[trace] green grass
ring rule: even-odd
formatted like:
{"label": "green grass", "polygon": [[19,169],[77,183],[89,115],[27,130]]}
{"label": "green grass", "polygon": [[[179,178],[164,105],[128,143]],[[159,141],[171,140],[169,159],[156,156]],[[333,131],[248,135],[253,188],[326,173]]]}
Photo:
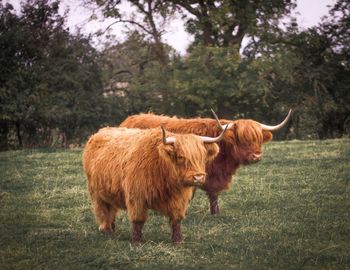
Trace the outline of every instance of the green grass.
{"label": "green grass", "polygon": [[119,216],[117,222],[117,233],[110,238],[99,233],[91,210],[81,163],[81,150],[32,150],[0,152],[0,269],[201,269],[350,269],[350,139],[340,140],[273,142],[265,146],[263,161],[257,164],[241,168],[235,177],[233,187],[220,197],[221,215],[210,216],[205,194],[198,190],[182,227],[186,243],[179,247],[173,247],[170,241],[170,229],[165,218],[152,211],[144,229],[145,243],[139,247],[130,246],[130,226],[125,212]]}

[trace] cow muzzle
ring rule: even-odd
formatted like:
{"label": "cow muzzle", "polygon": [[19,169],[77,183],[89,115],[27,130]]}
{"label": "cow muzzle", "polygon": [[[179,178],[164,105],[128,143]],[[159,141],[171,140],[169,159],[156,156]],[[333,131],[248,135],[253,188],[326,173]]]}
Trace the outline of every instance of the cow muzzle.
{"label": "cow muzzle", "polygon": [[253,154],[252,154],[250,159],[250,163],[256,163],[260,161],[261,161],[262,157],[262,155],[260,152],[259,154],[255,153]]}
{"label": "cow muzzle", "polygon": [[206,174],[201,173],[199,174],[195,174],[193,177],[193,182],[195,186],[200,186],[204,184],[206,180]]}

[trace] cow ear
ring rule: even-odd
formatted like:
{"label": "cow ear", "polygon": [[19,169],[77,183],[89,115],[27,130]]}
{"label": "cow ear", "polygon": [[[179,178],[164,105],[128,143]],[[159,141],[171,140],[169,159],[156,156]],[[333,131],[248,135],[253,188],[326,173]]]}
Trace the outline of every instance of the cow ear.
{"label": "cow ear", "polygon": [[234,137],[236,138],[238,135],[238,124],[236,123],[232,123],[232,125],[231,129]]}
{"label": "cow ear", "polygon": [[207,158],[209,161],[214,159],[217,155],[219,152],[219,146],[215,143],[212,143],[208,144],[204,144],[207,151]]}
{"label": "cow ear", "polygon": [[158,149],[160,156],[163,156],[165,158],[170,158],[174,159],[176,156],[175,150],[173,145],[169,144],[169,145],[160,144],[162,145],[159,145]]}
{"label": "cow ear", "polygon": [[271,132],[266,130],[263,130],[263,143],[267,142],[272,140],[273,136]]}

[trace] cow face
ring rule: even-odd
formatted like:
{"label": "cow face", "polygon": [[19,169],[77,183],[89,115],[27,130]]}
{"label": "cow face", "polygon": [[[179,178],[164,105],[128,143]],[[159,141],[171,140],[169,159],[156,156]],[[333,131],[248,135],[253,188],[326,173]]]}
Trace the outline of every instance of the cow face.
{"label": "cow face", "polygon": [[178,134],[175,137],[175,142],[171,144],[161,144],[158,148],[159,153],[162,158],[167,161],[167,165],[173,172],[176,178],[185,186],[199,186],[204,184],[206,179],[205,165],[208,161],[213,160],[220,150],[216,143],[204,143],[202,139],[198,136],[189,134],[182,135]]}
{"label": "cow face", "polygon": [[227,135],[231,136],[230,137],[230,142],[232,145],[232,154],[236,160],[240,163],[244,165],[255,163],[262,159],[262,147],[263,143],[270,141],[272,138],[272,133],[269,131],[263,130],[261,126],[258,122],[251,120],[237,120],[233,122]]}
{"label": "cow face", "polygon": [[244,119],[233,121],[229,121],[225,120],[226,124],[222,125],[216,113],[212,110],[213,115],[220,129],[222,130],[227,127],[228,131],[225,137],[224,144],[228,144],[228,149],[231,149],[231,153],[225,152],[224,157],[226,153],[226,155],[230,156],[232,161],[237,165],[242,164],[247,164],[254,163],[261,160],[262,156],[262,144],[271,140],[272,140],[272,131],[276,131],[280,129],[286,125],[290,118],[293,111],[290,109],[287,116],[280,124],[272,126],[268,125],[262,124],[253,120],[244,120]]}

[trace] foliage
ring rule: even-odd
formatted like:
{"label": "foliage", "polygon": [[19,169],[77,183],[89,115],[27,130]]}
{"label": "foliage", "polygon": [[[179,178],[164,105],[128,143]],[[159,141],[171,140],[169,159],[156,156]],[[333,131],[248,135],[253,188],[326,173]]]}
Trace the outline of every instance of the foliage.
{"label": "foliage", "polygon": [[[92,39],[79,33],[71,34],[66,26],[66,14],[59,14],[59,1],[37,0],[22,1],[22,12],[17,15],[10,4],[0,5],[0,150],[12,147],[58,146],[81,145],[89,134],[101,126],[116,125],[129,115],[149,111],[161,114],[176,115],[185,117],[210,116],[210,108],[214,109],[220,117],[229,119],[250,118],[269,124],[278,123],[290,107],[294,110],[292,119],[285,130],[277,134],[277,138],[331,138],[348,136],[350,132],[350,117],[349,4],[349,0],[338,0],[320,24],[310,29],[300,30],[295,20],[289,15],[296,1],[277,0],[273,1],[128,1],[133,11],[129,14],[121,13],[121,1],[86,1],[95,3],[106,17],[115,19],[114,23],[122,23],[128,37],[123,41],[111,43],[98,51],[90,45]],[[194,39],[186,55],[179,55],[163,41],[163,34],[174,15],[180,13]],[[243,48],[242,43],[244,36],[249,44]],[[283,15],[285,19],[281,25]]]}
{"label": "foliage", "polygon": [[291,87],[298,89],[296,93],[300,102],[297,106],[301,113],[306,113],[312,116],[318,120],[314,126],[315,132],[318,138],[322,138],[338,136],[345,133],[347,119],[350,117],[350,111],[348,105],[346,104],[349,100],[348,90],[349,84],[348,75],[350,70],[346,70],[342,64],[342,56],[340,56],[333,50],[334,46],[330,41],[327,36],[320,33],[315,29],[311,29],[293,38],[296,44],[294,51],[301,60],[300,64],[295,67],[295,79]]}
{"label": "foliage", "polygon": [[241,168],[235,178],[232,188],[221,196],[222,213],[218,216],[211,216],[208,209],[208,202],[204,193],[198,190],[193,199],[187,216],[182,226],[186,244],[173,248],[170,239],[170,228],[166,219],[150,211],[144,230],[145,243],[137,248],[130,245],[130,225],[124,211],[116,220],[117,232],[110,238],[99,233],[92,213],[81,162],[81,150],[27,150],[0,152],[0,170],[2,174],[0,185],[0,263],[3,269],[37,268],[94,269],[126,268],[131,269],[230,269],[346,269],[350,267],[350,218],[348,210],[350,206],[349,179],[350,139],[336,140],[272,142],[265,146],[263,160],[257,164]]}
{"label": "foliage", "polygon": [[[174,107],[172,97],[176,97],[172,84],[173,67],[169,65],[164,66],[161,62],[158,61],[158,56],[154,53],[153,44],[145,40],[145,36],[137,31],[128,32],[128,39],[124,42],[112,46],[105,49],[102,54],[103,79],[105,83],[105,88],[109,94],[118,100],[119,104],[124,104],[119,108],[121,116],[132,114],[147,110],[157,112],[171,111],[171,107]],[[169,54],[174,53],[169,46],[163,46]],[[120,118],[114,120],[115,123],[124,119]]]}
{"label": "foliage", "polygon": [[271,95],[269,101],[271,107],[282,101],[287,104],[295,110],[293,122],[294,136],[299,138],[310,137],[320,138],[337,137],[348,133],[350,125],[349,94],[349,77],[350,71],[348,63],[350,37],[348,33],[348,24],[344,23],[349,20],[348,4],[344,1],[339,1],[330,12],[330,16],[325,18],[321,25],[300,32],[295,26],[291,25],[285,33],[276,35],[273,40],[262,40],[258,43],[250,44],[245,52],[249,56],[259,54],[270,61],[272,67],[267,74],[271,82]]}
{"label": "foliage", "polygon": [[168,57],[166,45],[162,42],[162,36],[165,32],[165,29],[168,24],[170,19],[174,13],[174,9],[171,4],[171,1],[151,0],[131,0],[127,2],[132,7],[128,8],[128,13],[123,12],[119,9],[123,1],[108,0],[106,1],[94,0],[85,1],[90,4],[95,3],[102,11],[104,16],[108,18],[113,18],[114,22],[107,28],[109,28],[115,24],[122,24],[130,31],[136,31],[141,33],[149,40],[151,40],[152,45],[150,48],[157,60],[162,66],[166,66],[169,60]]}
{"label": "foliage", "polygon": [[6,48],[1,53],[0,67],[2,71],[1,92],[1,107],[0,120],[3,125],[16,125],[18,140],[21,147],[23,141],[27,146],[40,144],[39,140],[45,145],[55,143],[51,135],[51,130],[58,129],[62,132],[63,143],[67,145],[76,136],[85,129],[92,130],[96,128],[96,120],[101,118],[101,90],[102,86],[97,62],[98,55],[95,49],[91,47],[88,39],[80,35],[73,36],[64,28],[65,18],[58,14],[59,4],[55,2],[41,1],[37,0],[22,4],[22,15],[16,15],[8,3],[6,7],[1,6],[2,47]]}
{"label": "foliage", "polygon": [[188,32],[194,35],[195,39],[195,43],[201,43],[207,46],[218,46],[222,47],[233,46],[240,50],[244,37],[256,37],[272,29],[278,29],[278,23],[280,19],[289,14],[292,8],[295,7],[295,1],[286,0],[262,1],[231,1],[227,0],[217,1],[208,0],[202,1],[190,1],[174,0],[174,4],[179,7],[183,15]]}
{"label": "foliage", "polygon": [[[341,9],[341,15],[320,26],[300,31],[294,19],[284,23],[285,31],[277,24],[281,16],[288,14],[295,5],[289,1],[275,1],[267,3],[259,3],[249,6],[242,2],[229,3],[224,1],[214,3],[207,1],[189,3],[185,1],[172,1],[177,10],[187,10],[192,16],[186,17],[190,32],[196,37],[185,57],[174,57],[165,65],[157,65],[158,58],[155,54],[149,53],[155,61],[150,61],[139,53],[139,60],[146,59],[145,69],[137,74],[133,74],[125,99],[130,106],[127,115],[143,111],[151,111],[168,114],[174,113],[183,116],[210,116],[209,111],[213,107],[221,117],[231,118],[246,117],[270,123],[279,121],[289,108],[293,108],[295,112],[292,122],[280,138],[315,138],[338,137],[348,133],[349,128],[348,97],[348,86],[349,70],[346,66],[347,61],[346,40],[346,1],[340,1],[335,7],[337,13]],[[141,52],[133,47],[151,48],[155,42],[144,37],[135,41],[130,35],[122,45],[129,53],[125,54],[134,59],[129,52]],[[250,37],[250,43],[243,51],[243,57],[237,52],[241,47],[241,41],[238,37],[240,26],[244,30],[241,37]],[[230,31],[231,35],[225,34],[231,24],[237,31]],[[205,27],[211,26],[208,30],[210,34],[206,34]],[[206,41],[206,35],[213,40]],[[342,47],[343,53],[338,53]]]}
{"label": "foliage", "polygon": [[201,45],[193,47],[190,55],[185,59],[184,64],[185,68],[177,72],[177,85],[180,93],[183,93],[183,100],[187,109],[186,114],[190,115],[192,111],[196,111],[201,115],[210,113],[210,107],[217,111],[219,115],[232,118],[231,112],[234,112],[236,117],[249,117],[254,116],[254,108],[258,105],[255,103],[260,103],[264,95],[264,84],[257,85],[259,73],[255,69],[254,64],[247,61],[241,61],[235,47],[208,47]]}
{"label": "foliage", "polygon": [[295,1],[288,0],[260,1],[230,1],[226,0],[218,1],[207,0],[203,1],[189,1],[175,0],[171,1],[147,0],[131,0],[127,1],[134,10],[131,14],[125,14],[122,12],[121,1],[110,0],[106,1],[92,0],[101,9],[105,17],[114,18],[114,23],[121,23],[131,26],[151,38],[157,58],[162,64],[166,64],[166,57],[162,40],[162,35],[164,34],[166,26],[174,15],[180,14],[185,24],[187,31],[195,37],[195,44],[201,43],[206,46],[235,46],[237,50],[241,47],[243,38],[248,37],[259,36],[262,31],[264,33],[270,29],[279,29],[278,24],[279,20],[284,16],[289,15],[291,10],[295,7]]}

